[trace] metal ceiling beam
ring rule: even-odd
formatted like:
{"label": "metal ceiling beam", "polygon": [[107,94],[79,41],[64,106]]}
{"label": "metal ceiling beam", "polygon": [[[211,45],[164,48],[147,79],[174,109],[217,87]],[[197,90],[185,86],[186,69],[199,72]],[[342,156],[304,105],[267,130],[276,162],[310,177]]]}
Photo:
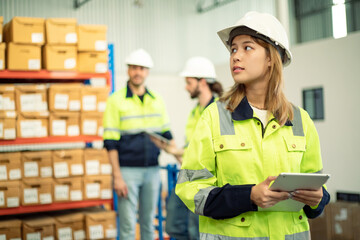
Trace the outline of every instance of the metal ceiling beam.
{"label": "metal ceiling beam", "polygon": [[74,0],[74,9],[78,9],[79,8],[86,3],[90,1],[91,0],[81,0],[83,1],[79,0]]}
{"label": "metal ceiling beam", "polygon": [[209,0],[199,0],[197,6],[197,12],[199,13],[203,13],[211,10],[226,4],[232,2],[237,0],[212,0],[210,4],[208,4]]}

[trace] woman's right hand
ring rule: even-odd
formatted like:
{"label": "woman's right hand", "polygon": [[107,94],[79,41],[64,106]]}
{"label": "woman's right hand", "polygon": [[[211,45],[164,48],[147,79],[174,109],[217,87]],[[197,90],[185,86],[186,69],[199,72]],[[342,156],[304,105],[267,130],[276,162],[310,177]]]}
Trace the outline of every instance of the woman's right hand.
{"label": "woman's right hand", "polygon": [[269,190],[269,186],[271,182],[275,180],[278,176],[269,176],[266,180],[252,187],[250,198],[253,203],[262,208],[268,208],[273,206],[277,203],[284,200],[289,199],[291,195],[287,192],[282,192]]}
{"label": "woman's right hand", "polygon": [[115,177],[113,178],[114,184],[114,189],[118,196],[121,197],[127,198],[128,193],[128,189],[126,184],[122,177]]}

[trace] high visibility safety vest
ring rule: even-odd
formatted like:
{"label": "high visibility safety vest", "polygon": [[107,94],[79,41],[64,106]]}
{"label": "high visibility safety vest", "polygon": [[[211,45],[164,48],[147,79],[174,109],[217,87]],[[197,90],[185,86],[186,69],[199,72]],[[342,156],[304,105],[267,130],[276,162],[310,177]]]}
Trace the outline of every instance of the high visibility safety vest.
{"label": "high visibility safety vest", "polygon": [[[200,239],[253,240],[299,240],[310,239],[309,226],[304,209],[299,212],[268,212],[255,210],[245,211],[231,217],[220,219],[204,216],[205,212],[220,211],[226,205],[235,212],[239,202],[248,202],[251,206],[250,196],[251,186],[262,182],[269,176],[277,176],[280,172],[313,173],[320,172],[322,168],[319,139],[314,124],[305,110],[294,107],[294,120],[288,122],[283,126],[279,125],[271,113],[267,125],[263,127],[261,122],[253,111],[245,97],[232,114],[225,108],[225,104],[219,101],[210,105],[202,114],[187,150],[187,157],[182,164],[176,187],[176,193],[190,210],[200,215]],[[220,201],[216,204],[206,201],[216,194],[226,192],[230,185],[232,191],[227,191],[234,198],[226,198],[230,202]],[[248,199],[239,199],[236,188],[248,185]]]}
{"label": "high visibility safety vest", "polygon": [[109,150],[114,149],[118,149],[120,166],[153,166],[158,165],[158,156],[160,152],[158,148],[151,141],[149,137],[145,132],[147,131],[159,133],[170,140],[172,137],[169,129],[169,119],[163,99],[159,95],[152,91],[147,90],[143,97],[143,102],[135,93],[134,95],[128,86],[117,91],[108,98],[103,120],[104,132],[103,137],[105,147]]}

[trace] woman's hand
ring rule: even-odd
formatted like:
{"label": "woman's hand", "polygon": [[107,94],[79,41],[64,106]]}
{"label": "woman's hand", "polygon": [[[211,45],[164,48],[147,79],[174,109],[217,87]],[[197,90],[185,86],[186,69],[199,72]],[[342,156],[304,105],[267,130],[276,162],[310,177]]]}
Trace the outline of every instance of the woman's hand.
{"label": "woman's hand", "polygon": [[250,198],[253,203],[262,208],[268,208],[273,206],[277,203],[284,200],[289,199],[291,195],[287,192],[282,192],[269,190],[269,186],[271,182],[275,180],[278,177],[274,176],[269,176],[266,180],[252,187]]}
{"label": "woman's hand", "polygon": [[310,206],[310,207],[314,207],[318,205],[321,201],[323,196],[323,192],[322,187],[316,190],[297,190],[291,193],[292,199],[303,203]]}
{"label": "woman's hand", "polygon": [[118,196],[121,197],[127,198],[128,193],[128,189],[126,184],[122,177],[114,177],[113,179],[114,189]]}
{"label": "woman's hand", "polygon": [[159,148],[166,151],[166,152],[175,156],[176,157],[181,157],[183,154],[183,149],[178,149],[176,146],[174,140],[170,141],[170,144],[167,143],[156,138],[152,136],[150,136],[151,141]]}

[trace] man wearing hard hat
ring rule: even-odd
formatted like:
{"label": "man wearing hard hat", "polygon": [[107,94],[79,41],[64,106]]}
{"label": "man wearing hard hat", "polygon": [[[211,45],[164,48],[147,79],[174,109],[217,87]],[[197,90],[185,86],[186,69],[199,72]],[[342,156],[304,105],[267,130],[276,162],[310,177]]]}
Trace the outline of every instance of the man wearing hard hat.
{"label": "man wearing hard hat", "polygon": [[[201,116],[202,112],[222,94],[223,90],[221,83],[216,80],[217,77],[213,63],[208,58],[198,56],[188,59],[183,70],[180,74],[180,76],[185,78],[186,84],[186,89],[192,99],[198,99],[198,102],[194,109],[190,112],[186,126],[185,132],[186,136],[186,141],[183,149],[177,149],[172,145],[160,145],[164,150],[180,159],[179,157],[186,158],[186,149],[194,132],[197,123]],[[166,231],[172,238],[179,240],[195,240],[199,239],[199,216],[191,212],[178,197],[173,189],[167,202]]]}
{"label": "man wearing hard hat", "polygon": [[171,141],[170,144],[174,144],[169,126],[169,120],[163,99],[156,93],[145,88],[145,80],[149,73],[149,69],[153,67],[153,61],[149,54],[143,49],[138,49],[130,54],[126,60],[128,67],[128,73],[129,79],[126,87],[117,91],[109,97],[107,103],[103,121],[104,129],[104,145],[108,151],[109,156],[113,169],[113,183],[114,189],[118,197],[118,212],[120,224],[120,240],[135,240],[135,230],[137,219],[137,209],[139,206],[138,217],[139,219],[141,239],[154,239],[154,230],[153,221],[155,217],[155,210],[159,194],[160,182],[160,175],[158,163],[159,149],[150,139],[148,133],[155,133]]}

